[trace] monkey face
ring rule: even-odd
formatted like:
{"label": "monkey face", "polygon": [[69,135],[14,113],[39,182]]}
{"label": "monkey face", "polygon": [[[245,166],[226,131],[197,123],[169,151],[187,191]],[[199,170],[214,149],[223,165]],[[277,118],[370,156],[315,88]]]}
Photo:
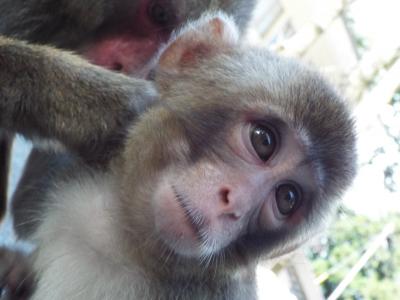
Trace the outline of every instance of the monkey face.
{"label": "monkey face", "polygon": [[[146,135],[139,130],[142,126],[136,127],[128,145],[129,156],[139,159],[132,164],[135,168],[128,171],[123,185],[136,187],[124,196],[135,198],[138,186],[146,202],[140,204],[140,208],[126,200],[124,208],[131,206],[135,217],[137,211],[144,211],[151,223],[148,228],[151,237],[157,236],[155,249],[167,249],[174,256],[204,262],[216,257],[223,257],[226,264],[247,263],[261,256],[271,258],[279,256],[293,250],[320,229],[322,215],[327,215],[336,202],[340,193],[349,183],[354,173],[353,151],[347,152],[354,144],[354,134],[336,135],[336,130],[351,129],[351,120],[349,115],[332,125],[328,119],[318,124],[324,128],[330,127],[327,137],[321,137],[310,128],[296,125],[300,118],[305,117],[301,124],[306,124],[307,116],[302,116],[301,110],[291,113],[276,105],[281,97],[278,93],[272,98],[268,88],[248,93],[238,77],[237,88],[232,94],[226,88],[206,94],[193,92],[191,96],[199,101],[198,105],[184,107],[185,93],[182,98],[166,99],[166,106],[157,107],[168,117],[157,124],[149,123],[144,128],[153,128],[155,136],[146,137],[157,142],[145,145],[153,162],[145,162],[146,155],[137,153],[137,145],[145,143]],[[322,89],[312,88],[304,94],[300,89],[296,92],[307,101],[318,101],[319,95],[336,102],[328,108],[334,112],[343,104],[337,99],[333,100],[323,85]],[[285,88],[295,88],[297,80],[295,71],[293,76],[283,83],[271,85],[286,95]],[[335,158],[329,158],[330,151],[337,151],[341,164],[336,165]],[[311,73],[307,80],[310,85],[318,78]],[[202,84],[202,80],[196,77],[196,85]],[[143,121],[152,119],[145,114]],[[209,84],[205,78],[203,89]],[[139,226],[135,222],[131,228]],[[335,172],[339,177],[332,177]]]}
{"label": "monkey face", "polygon": [[[284,82],[272,84],[275,89],[274,99],[268,88],[246,91],[240,76],[235,84],[237,88],[231,94],[224,84],[220,90],[214,89],[213,93],[191,92],[198,104],[185,106],[186,93],[180,98],[165,99],[167,105],[155,108],[161,110],[166,117],[155,124],[142,122],[143,128],[154,128],[153,136],[141,132],[142,126],[136,127],[128,144],[127,156],[136,158],[124,181],[125,189],[131,185],[135,188],[125,194],[134,199],[138,189],[144,194],[137,198],[146,199],[139,207],[126,200],[124,208],[131,206],[135,217],[137,211],[143,211],[151,222],[148,228],[151,237],[157,237],[154,249],[165,249],[177,257],[208,263],[214,257],[223,257],[226,264],[246,263],[259,257],[274,258],[295,249],[319,230],[322,223],[321,215],[327,215],[336,202],[341,191],[346,188],[354,174],[354,134],[335,134],[351,129],[351,118],[347,113],[331,124],[328,118],[318,124],[323,128],[329,128],[329,134],[323,137],[312,131],[313,127],[303,127],[313,114],[303,115],[301,111],[286,111],[283,106],[277,105],[281,99],[288,99],[287,88],[293,88],[304,101],[317,101],[320,96],[328,100],[327,105],[332,112],[344,109],[340,100],[332,97],[322,81],[319,88],[313,87],[306,91],[296,87],[297,75],[293,70],[293,75]],[[147,155],[137,153],[137,144],[144,145],[153,161],[145,162]],[[208,80],[196,74],[196,85],[209,86]],[[306,80],[310,87],[319,78],[310,72]],[[272,75],[273,69],[269,65],[264,74]],[[148,119],[146,114],[142,121],[153,121],[151,111]],[[180,83],[181,87],[188,88],[189,80]],[[336,158],[330,158],[330,151],[337,151]],[[157,143],[146,144],[146,137]],[[270,56],[266,55],[264,60],[271,60]],[[139,226],[135,222],[131,228]],[[169,90],[174,96],[176,91]],[[311,124],[317,124],[315,119]],[[280,66],[284,67],[282,60]]]}
{"label": "monkey face", "polygon": [[172,30],[178,26],[187,16],[181,14],[186,12],[184,1],[144,0],[142,1],[119,1],[120,3],[113,5],[114,11],[95,32],[93,40],[82,46],[80,52],[92,62],[112,70],[138,76],[145,76],[148,71],[146,66],[154,55],[161,44],[166,42],[169,37]]}
{"label": "monkey face", "polygon": [[157,185],[152,202],[154,213],[156,230],[163,241],[178,254],[193,257],[199,257],[213,255],[228,247],[243,236],[262,231],[278,231],[299,225],[304,218],[304,212],[311,195],[315,192],[316,180],[311,164],[307,164],[304,146],[298,136],[282,124],[274,124],[256,120],[244,120],[233,126],[223,137],[225,152],[223,160],[200,159],[188,166],[168,168]]}
{"label": "monkey face", "polygon": [[215,1],[205,0],[93,0],[77,1],[63,0],[55,2],[30,0],[23,3],[5,3],[2,7],[2,25],[0,29],[2,34],[31,42],[42,44],[50,44],[57,47],[74,50],[92,62],[96,64],[112,70],[136,76],[146,76],[148,69],[147,65],[157,52],[160,46],[167,42],[172,32],[189,20],[197,19],[204,11],[222,9],[234,15],[242,30],[249,21],[255,1],[251,0],[242,1],[234,0]]}
{"label": "monkey face", "polygon": [[243,29],[250,18],[251,12],[254,5],[254,0],[241,1],[233,0],[219,1],[197,0],[93,0],[77,1],[63,0],[56,3],[35,1],[28,1],[22,5],[5,5],[4,20],[1,33],[40,44],[45,43],[64,48],[73,49],[93,63],[112,70],[136,76],[146,76],[148,69],[148,64],[157,52],[160,46],[168,40],[172,32],[185,22],[199,17],[201,13],[209,9],[223,9],[233,14]]}

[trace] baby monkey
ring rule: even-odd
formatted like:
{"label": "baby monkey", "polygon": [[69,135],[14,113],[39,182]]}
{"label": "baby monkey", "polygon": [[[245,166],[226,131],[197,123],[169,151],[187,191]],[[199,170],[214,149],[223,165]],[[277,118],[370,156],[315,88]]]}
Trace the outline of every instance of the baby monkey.
{"label": "baby monkey", "polygon": [[330,211],[355,176],[355,138],[353,122],[346,104],[319,74],[292,60],[278,57],[263,49],[253,48],[240,44],[237,27],[230,18],[221,13],[203,16],[199,21],[190,23],[173,37],[160,54],[151,76],[160,96],[160,102],[145,112],[129,130],[122,152],[112,159],[108,171],[89,171],[58,185],[51,194],[42,222],[34,236],[38,247],[32,259],[36,282],[32,300],[78,299],[257,299],[255,268],[259,260],[278,257],[295,249],[316,232],[323,223],[322,217]]}

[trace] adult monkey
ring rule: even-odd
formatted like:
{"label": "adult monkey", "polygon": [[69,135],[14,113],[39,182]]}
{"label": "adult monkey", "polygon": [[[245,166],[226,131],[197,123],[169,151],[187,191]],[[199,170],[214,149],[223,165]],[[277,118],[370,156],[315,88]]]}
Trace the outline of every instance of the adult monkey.
{"label": "adult monkey", "polygon": [[[256,0],[114,0],[27,0],[0,0],[0,34],[34,43],[47,44],[62,48],[74,50],[94,63],[112,70],[136,76],[146,76],[148,69],[148,64],[161,44],[167,41],[172,31],[187,20],[196,18],[205,10],[221,9],[233,15],[242,32],[243,32],[249,19]],[[28,237],[36,224],[26,221],[36,219],[32,213],[38,206],[53,177],[61,174],[64,168],[79,168],[79,164],[72,155],[49,153],[34,149],[29,158],[28,163],[13,199],[14,226],[19,237]],[[3,163],[0,170],[0,218],[4,213],[6,207],[8,166],[12,136],[3,135],[0,141],[0,159]]]}

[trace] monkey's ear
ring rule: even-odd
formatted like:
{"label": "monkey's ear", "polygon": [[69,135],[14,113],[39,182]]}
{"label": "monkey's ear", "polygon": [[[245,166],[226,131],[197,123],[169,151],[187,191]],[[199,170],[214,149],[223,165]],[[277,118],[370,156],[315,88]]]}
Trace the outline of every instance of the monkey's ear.
{"label": "monkey's ear", "polygon": [[222,13],[211,14],[207,14],[197,21],[188,23],[183,29],[176,33],[161,54],[158,64],[158,68],[166,72],[177,71],[181,70],[182,68],[195,66],[200,61],[205,58],[209,58],[229,50],[235,48],[239,42],[239,31],[232,18]]}

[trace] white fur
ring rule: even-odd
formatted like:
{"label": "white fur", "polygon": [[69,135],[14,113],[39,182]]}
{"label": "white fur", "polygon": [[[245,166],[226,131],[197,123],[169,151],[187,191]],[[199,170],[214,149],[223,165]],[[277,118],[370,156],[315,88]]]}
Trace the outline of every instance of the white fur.
{"label": "white fur", "polygon": [[40,246],[36,254],[35,267],[39,274],[39,283],[32,300],[63,300],[132,299],[137,293],[141,295],[145,286],[140,280],[141,276],[138,276],[138,270],[123,263],[118,258],[116,249],[118,244],[112,223],[112,209],[109,205],[114,201],[112,180],[106,177],[98,177],[96,178],[86,178],[62,188],[53,198],[53,203],[47,216],[37,233],[36,239]]}

